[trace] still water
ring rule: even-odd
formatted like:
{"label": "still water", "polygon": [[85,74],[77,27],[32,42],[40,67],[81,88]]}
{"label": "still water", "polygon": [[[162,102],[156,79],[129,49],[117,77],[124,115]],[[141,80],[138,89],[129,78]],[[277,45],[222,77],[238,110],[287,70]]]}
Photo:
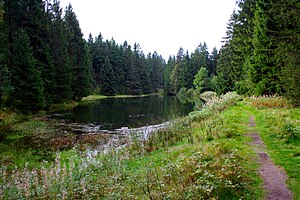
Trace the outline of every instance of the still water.
{"label": "still water", "polygon": [[72,110],[60,113],[57,114],[68,123],[91,124],[100,126],[100,130],[111,130],[118,129],[122,127],[135,128],[163,123],[174,118],[186,115],[193,110],[193,104],[186,102],[182,103],[175,97],[165,97],[163,98],[155,96],[149,96],[151,97],[127,98],[113,98],[103,99],[79,105]]}

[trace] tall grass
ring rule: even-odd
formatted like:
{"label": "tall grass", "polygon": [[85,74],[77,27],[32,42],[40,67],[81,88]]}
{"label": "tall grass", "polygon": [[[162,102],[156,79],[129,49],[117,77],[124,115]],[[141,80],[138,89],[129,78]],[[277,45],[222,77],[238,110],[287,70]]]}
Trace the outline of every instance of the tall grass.
{"label": "tall grass", "polygon": [[194,120],[203,120],[212,115],[216,113],[218,113],[224,110],[230,106],[237,105],[235,104],[243,98],[235,92],[230,92],[223,95],[222,95],[219,97],[216,96],[211,98],[203,104],[198,105],[194,106],[196,107],[196,111],[190,113],[189,116]]}
{"label": "tall grass", "polygon": [[283,97],[275,95],[265,95],[263,96],[258,96],[260,97],[254,96],[252,96],[251,99],[251,105],[257,108],[290,108],[291,106],[291,105],[288,101],[288,100]]}
{"label": "tall grass", "polygon": [[300,199],[300,170],[299,166],[300,156],[300,109],[292,107],[287,100],[282,97],[276,96],[264,96],[262,97],[252,97],[249,103],[251,106],[249,110],[255,115],[256,119],[257,129],[265,144],[270,151],[270,156],[276,164],[282,167],[286,172],[288,176],[287,184],[289,188],[293,193],[293,199]]}
{"label": "tall grass", "polygon": [[233,139],[238,136],[231,128],[228,121],[219,113],[225,108],[236,103],[241,98],[236,94],[232,93],[206,103],[203,110],[196,112],[200,113],[198,117],[190,117],[179,120],[172,126],[155,132],[146,141],[141,141],[138,135],[134,134],[130,137],[131,141],[125,146],[117,148],[112,146],[106,153],[93,149],[81,151],[75,149],[56,153],[55,162],[48,163],[44,162],[38,167],[32,169],[27,167],[10,169],[6,166],[0,167],[0,199],[241,199],[251,199],[253,193],[249,190],[251,184],[245,164],[245,159],[235,144],[225,139]]}
{"label": "tall grass", "polygon": [[45,164],[39,169],[35,169],[31,170],[27,168],[9,171],[4,167],[0,168],[1,175],[0,198],[5,199],[88,199],[94,198],[106,199],[130,199],[140,197],[147,197],[150,199],[207,199],[211,197],[230,197],[233,199],[241,197],[241,191],[246,190],[247,179],[245,175],[245,171],[241,165],[241,159],[235,151],[222,144],[216,144],[213,148],[209,147],[205,148],[194,148],[195,152],[189,157],[185,157],[176,161],[170,162],[161,158],[160,160],[163,164],[156,164],[151,161],[147,162],[142,168],[135,171],[131,164],[136,161],[126,158],[124,151],[118,152],[115,151],[111,154],[101,155],[95,152],[85,152],[85,156],[80,156],[77,152],[65,159],[59,153],[54,162],[49,167]]}

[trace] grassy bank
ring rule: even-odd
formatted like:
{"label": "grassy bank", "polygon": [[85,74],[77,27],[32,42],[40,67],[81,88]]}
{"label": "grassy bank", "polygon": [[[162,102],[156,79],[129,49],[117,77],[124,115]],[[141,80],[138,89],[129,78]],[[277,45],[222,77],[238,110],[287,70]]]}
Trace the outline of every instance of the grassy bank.
{"label": "grassy bank", "polygon": [[287,183],[289,188],[293,193],[293,198],[296,200],[300,200],[300,130],[300,108],[291,108],[284,98],[278,97],[262,97],[260,98],[255,98],[250,100],[250,104],[247,108],[256,118],[257,126],[256,130],[258,131],[269,151],[269,153],[275,164],[282,167],[286,172],[289,178],[288,177]]}
{"label": "grassy bank", "polygon": [[118,95],[112,96],[96,95],[90,95],[86,97],[83,97],[81,100],[81,102],[93,101],[102,99],[111,98],[131,98],[146,97],[153,95],[157,95],[155,94],[145,94],[143,95]]}
{"label": "grassy bank", "polygon": [[[286,102],[277,108],[273,105],[269,108],[265,105],[261,106],[260,99],[249,99],[242,101],[238,95],[231,93],[220,98],[209,101],[202,110],[191,113],[189,117],[180,119],[171,127],[151,135],[149,140],[141,142],[133,133],[129,144],[122,148],[112,148],[110,153],[102,154],[95,150],[84,150],[72,149],[57,152],[49,163],[36,162],[37,167],[18,167],[12,170],[4,164],[0,170],[0,198],[18,199],[22,198],[61,199],[67,198],[72,199],[211,199],[263,199],[264,193],[261,187],[262,183],[257,171],[259,167],[256,161],[256,155],[249,144],[251,139],[245,134],[249,133],[249,117],[255,114],[257,122],[257,130],[261,135],[270,149],[270,153],[276,163],[284,167],[290,177],[288,181],[290,189],[294,192],[295,199],[299,198],[296,193],[300,194],[296,187],[300,184],[299,175],[299,141],[298,137],[299,119],[299,109],[285,108]],[[284,116],[286,121],[277,121]],[[279,101],[273,99],[267,101]],[[283,135],[282,130],[287,131]]]}

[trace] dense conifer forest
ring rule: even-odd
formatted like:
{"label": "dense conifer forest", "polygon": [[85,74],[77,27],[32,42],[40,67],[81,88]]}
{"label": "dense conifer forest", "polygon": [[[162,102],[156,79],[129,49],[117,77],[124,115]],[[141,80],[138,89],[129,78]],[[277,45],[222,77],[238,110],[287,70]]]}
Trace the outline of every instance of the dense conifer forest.
{"label": "dense conifer forest", "polygon": [[52,104],[66,102],[70,100],[79,100],[83,97],[94,93],[104,95],[129,94],[148,94],[163,90],[165,94],[176,95],[182,88],[193,89],[201,93],[210,90],[221,94],[230,91],[236,91],[240,94],[255,95],[268,95],[277,94],[286,96],[296,104],[300,102],[300,73],[299,60],[300,32],[299,27],[300,5],[297,0],[238,0],[238,9],[234,11],[229,21],[222,48],[218,51],[215,47],[210,54],[206,42],[201,43],[191,54],[180,47],[176,56],[170,56],[166,62],[158,52],[148,53],[146,56],[137,42],[132,46],[125,41],[123,44],[117,44],[114,39],[104,41],[101,33],[94,38],[91,34],[86,42],[83,36],[79,22],[71,5],[64,9],[61,8],[59,0],[0,0],[0,87],[1,107],[8,107],[27,112],[35,111],[47,108]]}

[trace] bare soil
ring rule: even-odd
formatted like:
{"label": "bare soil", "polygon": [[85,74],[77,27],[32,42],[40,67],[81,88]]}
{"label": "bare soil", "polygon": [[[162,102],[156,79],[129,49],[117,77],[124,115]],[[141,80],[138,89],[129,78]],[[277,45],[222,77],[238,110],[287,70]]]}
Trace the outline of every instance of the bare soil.
{"label": "bare soil", "polygon": [[[258,134],[254,132],[247,134],[253,139],[252,143],[253,147],[256,152],[258,156],[258,161],[260,165],[260,167],[259,171],[264,183],[264,187],[266,192],[266,200],[292,200],[293,198],[292,194],[287,187],[286,183],[285,183],[287,179],[287,175],[283,169],[275,165],[271,158],[269,156],[266,152],[266,147]],[[255,127],[256,125],[254,116],[251,116],[249,122],[249,126],[251,127]]]}

